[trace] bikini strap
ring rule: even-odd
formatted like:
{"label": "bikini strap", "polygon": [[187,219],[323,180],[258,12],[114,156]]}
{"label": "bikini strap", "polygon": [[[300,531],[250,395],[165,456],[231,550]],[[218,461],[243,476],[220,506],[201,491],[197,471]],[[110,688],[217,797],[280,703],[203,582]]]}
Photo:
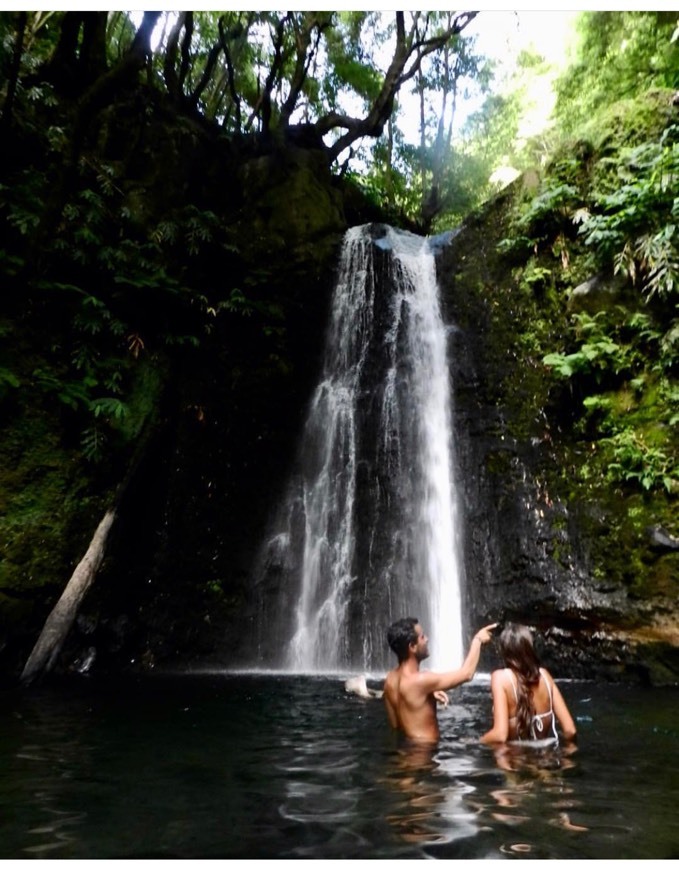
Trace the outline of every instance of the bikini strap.
{"label": "bikini strap", "polygon": [[541,667],[539,670],[540,676],[544,679],[548,692],[549,699],[550,703],[550,712],[554,711],[553,710],[553,706],[552,693],[551,686],[549,681],[545,675],[543,670]]}
{"label": "bikini strap", "polygon": [[514,692],[516,702],[518,703],[518,694],[513,672],[510,668],[505,668],[505,672],[509,674],[510,681]]}

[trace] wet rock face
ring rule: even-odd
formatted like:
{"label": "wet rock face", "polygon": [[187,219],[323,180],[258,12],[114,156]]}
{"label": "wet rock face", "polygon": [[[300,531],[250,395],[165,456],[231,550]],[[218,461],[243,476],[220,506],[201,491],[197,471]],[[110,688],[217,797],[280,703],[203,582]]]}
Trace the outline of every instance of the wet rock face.
{"label": "wet rock face", "polygon": [[679,539],[671,535],[663,528],[659,526],[652,526],[647,529],[647,531],[652,548],[659,552],[674,552],[679,550]]}
{"label": "wet rock face", "polygon": [[[544,663],[563,676],[632,680],[658,684],[675,683],[679,677],[678,640],[662,626],[676,618],[676,539],[664,528],[649,524],[642,532],[629,530],[626,518],[631,512],[618,493],[576,485],[580,464],[587,460],[558,426],[550,425],[548,372],[523,353],[517,341],[520,325],[535,316],[535,309],[525,309],[509,270],[495,252],[501,229],[503,202],[499,201],[491,213],[469,224],[436,255],[444,318],[448,324],[458,485],[461,491],[465,570],[464,602],[470,630],[488,621],[519,621],[537,628]],[[567,455],[574,465],[564,474],[563,457]],[[547,307],[540,316],[556,317]]]}
{"label": "wet rock face", "polygon": [[573,289],[570,295],[568,308],[572,312],[578,312],[583,311],[591,313],[606,309],[624,297],[625,287],[623,280],[619,277],[612,281],[604,280],[601,276],[597,275],[580,284]]}
{"label": "wet rock face", "polygon": [[[478,401],[484,387],[477,379],[484,376],[483,365],[474,366],[474,353],[479,351],[473,335],[456,331],[451,353],[455,399],[456,454],[459,483],[463,489],[466,584],[465,593],[466,608],[471,625],[493,620],[512,620],[547,626],[560,623],[589,622],[585,614],[592,606],[593,592],[588,588],[586,568],[581,554],[575,552],[571,538],[573,522],[565,505],[553,501],[551,494],[541,486],[537,472],[544,459],[544,446],[539,443],[524,443],[508,435],[504,410],[498,406],[483,405]],[[470,371],[476,375],[470,386]]]}

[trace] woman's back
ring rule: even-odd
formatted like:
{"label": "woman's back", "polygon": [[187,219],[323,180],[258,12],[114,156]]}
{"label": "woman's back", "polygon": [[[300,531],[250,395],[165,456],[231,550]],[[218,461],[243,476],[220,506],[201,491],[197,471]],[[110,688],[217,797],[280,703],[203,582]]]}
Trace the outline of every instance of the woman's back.
{"label": "woman's back", "polygon": [[519,693],[519,676],[510,668],[505,668],[503,672],[507,680],[505,691],[507,695],[508,713],[508,739],[512,741],[521,740],[557,740],[556,725],[553,704],[551,677],[544,669],[540,668],[538,682],[528,688],[533,715],[530,724],[529,733],[519,733],[519,726],[517,712]]}
{"label": "woman's back", "polygon": [[507,623],[499,638],[499,648],[505,665],[503,669],[493,670],[491,677],[491,691],[493,703],[493,727],[480,738],[482,743],[503,743],[509,741],[544,741],[555,742],[557,738],[556,724],[557,720],[565,738],[571,740],[576,736],[576,727],[560,691],[547,670],[541,667],[533,647],[532,634],[526,626]]}

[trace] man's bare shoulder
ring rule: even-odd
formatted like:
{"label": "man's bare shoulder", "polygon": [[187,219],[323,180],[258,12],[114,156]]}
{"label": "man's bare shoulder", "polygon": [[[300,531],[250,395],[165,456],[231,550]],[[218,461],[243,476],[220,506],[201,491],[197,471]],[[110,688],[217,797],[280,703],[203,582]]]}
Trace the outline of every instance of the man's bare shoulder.
{"label": "man's bare shoulder", "polygon": [[390,685],[388,686],[396,685],[399,681],[399,677],[400,675],[398,669],[393,669],[386,673],[385,680],[385,686]]}
{"label": "man's bare shoulder", "polygon": [[425,697],[433,691],[432,685],[435,683],[437,675],[432,672],[424,671],[419,671],[414,673],[402,674],[399,684],[401,693],[412,698],[419,696]]}
{"label": "man's bare shoulder", "polygon": [[423,670],[425,671],[419,671],[411,675],[412,685],[422,688],[424,690],[429,691],[430,685],[437,682],[440,676],[437,672]]}

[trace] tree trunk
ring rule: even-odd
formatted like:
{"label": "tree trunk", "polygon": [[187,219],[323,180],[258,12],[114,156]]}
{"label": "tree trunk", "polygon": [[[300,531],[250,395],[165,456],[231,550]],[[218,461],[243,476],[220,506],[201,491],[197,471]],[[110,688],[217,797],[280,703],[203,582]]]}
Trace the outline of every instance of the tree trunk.
{"label": "tree trunk", "polygon": [[387,124],[387,151],[385,165],[385,190],[388,204],[391,208],[395,207],[394,175],[392,165],[394,144],[393,125],[391,117]]}
{"label": "tree trunk", "polygon": [[44,68],[43,75],[59,89],[74,94],[82,93],[106,72],[106,32],[108,12],[66,12],[61,22],[58,44],[52,56]]}
{"label": "tree trunk", "polygon": [[159,423],[150,419],[139,438],[134,454],[124,478],[119,485],[113,499],[113,503],[100,522],[83,557],[78,564],[57,603],[49,614],[41,633],[23,669],[20,679],[23,684],[30,684],[36,677],[49,673],[55,665],[64,642],[74,622],[83,598],[90,587],[100,567],[106,552],[107,541],[122,504],[139,467],[149,450],[150,445],[161,428]]}
{"label": "tree trunk", "polygon": [[115,508],[107,511],[97,528],[86,553],[77,566],[57,603],[48,617],[38,640],[27,661],[20,678],[22,683],[29,684],[37,677],[50,671],[55,664],[64,642],[76,618],[80,604],[93,581],[104,557],[107,539],[117,515]]}
{"label": "tree trunk", "polygon": [[108,12],[88,12],[83,14],[83,32],[78,67],[81,84],[88,87],[107,72],[106,47],[106,33]]}

